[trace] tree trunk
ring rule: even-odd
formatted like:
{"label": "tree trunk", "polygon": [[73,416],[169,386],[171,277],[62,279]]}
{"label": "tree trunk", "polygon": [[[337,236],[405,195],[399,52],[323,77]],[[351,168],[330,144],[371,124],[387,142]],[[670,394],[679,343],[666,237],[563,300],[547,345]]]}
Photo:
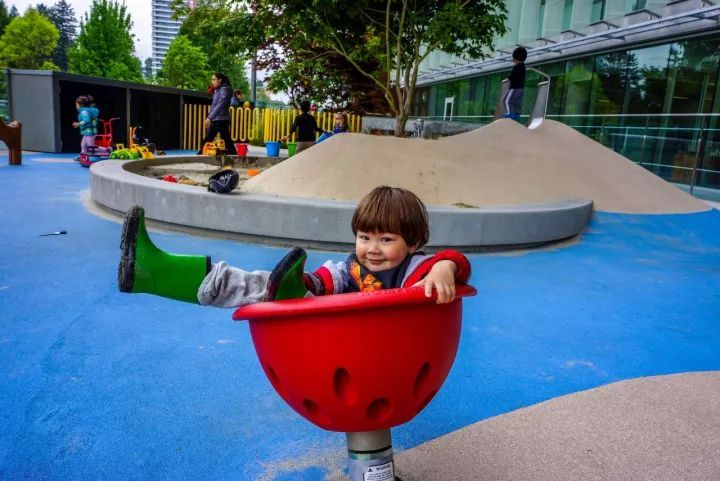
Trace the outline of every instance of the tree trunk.
{"label": "tree trunk", "polygon": [[405,137],[405,128],[407,120],[407,114],[401,114],[396,117],[395,132],[395,137]]}

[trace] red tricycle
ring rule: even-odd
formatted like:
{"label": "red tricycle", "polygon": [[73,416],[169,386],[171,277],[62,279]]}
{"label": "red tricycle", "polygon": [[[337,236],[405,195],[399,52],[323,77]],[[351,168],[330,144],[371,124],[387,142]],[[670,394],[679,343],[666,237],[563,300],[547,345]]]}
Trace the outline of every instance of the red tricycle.
{"label": "red tricycle", "polygon": [[112,150],[113,137],[112,126],[112,122],[120,118],[115,117],[108,120],[98,119],[102,125],[102,134],[97,134],[95,138],[95,146],[89,147],[90,153],[80,153],[80,164],[84,167],[88,167],[95,162],[106,159],[108,158]]}

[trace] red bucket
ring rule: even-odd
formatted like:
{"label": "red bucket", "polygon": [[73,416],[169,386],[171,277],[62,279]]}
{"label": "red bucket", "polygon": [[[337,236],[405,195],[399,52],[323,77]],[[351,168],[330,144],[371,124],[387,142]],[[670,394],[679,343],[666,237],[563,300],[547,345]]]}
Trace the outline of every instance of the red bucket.
{"label": "red bucket", "polygon": [[246,156],[248,152],[248,145],[244,143],[236,143],[235,146],[238,155],[241,156]]}

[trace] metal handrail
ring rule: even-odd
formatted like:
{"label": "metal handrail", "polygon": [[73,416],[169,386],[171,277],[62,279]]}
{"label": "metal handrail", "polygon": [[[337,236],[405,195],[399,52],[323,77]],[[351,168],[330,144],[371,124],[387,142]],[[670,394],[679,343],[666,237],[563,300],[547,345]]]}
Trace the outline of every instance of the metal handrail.
{"label": "metal handrail", "polygon": [[599,117],[640,117],[644,118],[651,117],[692,117],[696,118],[701,117],[720,117],[720,113],[670,113],[668,114],[551,114],[546,116],[556,118],[564,117],[586,117],[590,118]]}
{"label": "metal handrail", "polygon": [[536,73],[545,78],[545,80],[549,82],[551,81],[551,77],[543,72],[535,68],[531,67],[527,67],[526,70],[535,72]]}

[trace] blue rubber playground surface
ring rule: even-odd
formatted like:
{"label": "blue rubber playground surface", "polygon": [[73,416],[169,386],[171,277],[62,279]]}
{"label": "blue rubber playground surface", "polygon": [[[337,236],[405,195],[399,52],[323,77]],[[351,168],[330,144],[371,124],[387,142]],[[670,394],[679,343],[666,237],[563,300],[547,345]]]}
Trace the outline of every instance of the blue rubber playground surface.
{"label": "blue rubber playground surface", "polygon": [[[345,460],[345,435],[318,430],[285,405],[265,378],[252,347],[247,324],[231,321],[232,310],[205,308],[149,296],[118,293],[116,277],[121,224],[89,213],[83,199],[89,188],[89,172],[62,155],[25,154],[22,166],[7,166],[6,157],[0,160],[0,480],[99,480],[321,480],[337,475]],[[597,213],[579,242],[524,253],[470,254],[477,296],[465,301],[462,337],[456,362],[442,390],[416,419],[393,430],[393,446],[398,452],[487,418],[569,393],[640,376],[720,369],[720,210],[680,215],[628,215]],[[171,252],[204,254],[250,269],[270,269],[287,249],[174,233],[150,232],[157,245]],[[308,265],[312,269],[327,259],[343,260],[345,253],[310,251]],[[67,235],[40,235],[65,230]]]}

